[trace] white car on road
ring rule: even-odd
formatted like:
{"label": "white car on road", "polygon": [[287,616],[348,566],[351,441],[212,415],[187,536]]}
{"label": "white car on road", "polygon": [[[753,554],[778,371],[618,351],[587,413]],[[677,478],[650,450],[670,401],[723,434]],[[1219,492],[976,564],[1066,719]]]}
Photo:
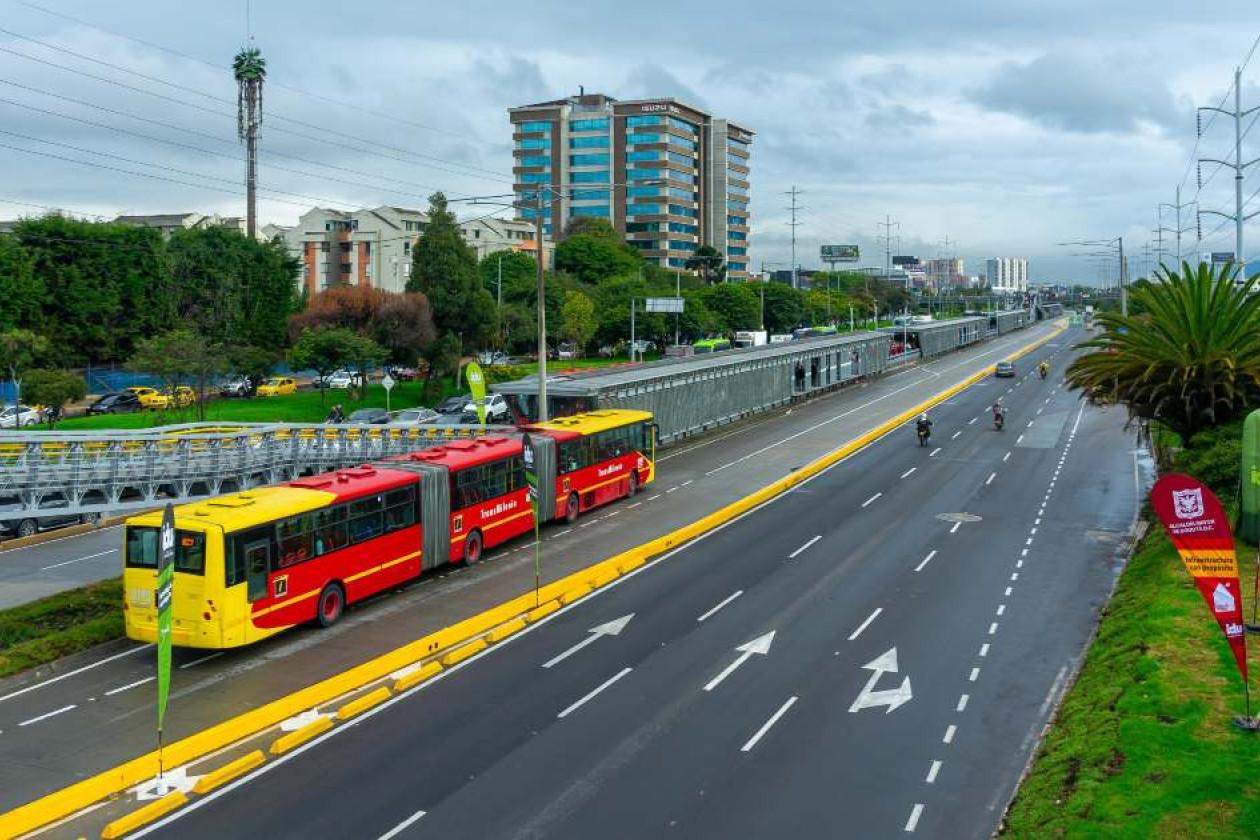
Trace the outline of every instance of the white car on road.
{"label": "white car on road", "polygon": [[[509,409],[503,394],[492,393],[485,396],[486,423],[505,423],[509,421]],[[476,404],[470,400],[464,407],[464,414],[476,414]]]}
{"label": "white car on road", "polygon": [[345,370],[339,370],[330,375],[326,381],[327,383],[326,387],[332,389],[347,389],[353,387],[361,381],[361,376],[357,373]]}

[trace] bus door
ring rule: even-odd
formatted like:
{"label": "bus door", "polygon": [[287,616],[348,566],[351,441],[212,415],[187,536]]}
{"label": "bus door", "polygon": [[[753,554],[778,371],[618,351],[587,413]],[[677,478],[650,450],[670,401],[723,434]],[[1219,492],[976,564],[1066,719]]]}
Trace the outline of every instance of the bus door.
{"label": "bus door", "polygon": [[247,599],[251,604],[268,597],[268,574],[271,563],[271,539],[263,538],[245,543],[243,550],[245,560],[247,587]]}

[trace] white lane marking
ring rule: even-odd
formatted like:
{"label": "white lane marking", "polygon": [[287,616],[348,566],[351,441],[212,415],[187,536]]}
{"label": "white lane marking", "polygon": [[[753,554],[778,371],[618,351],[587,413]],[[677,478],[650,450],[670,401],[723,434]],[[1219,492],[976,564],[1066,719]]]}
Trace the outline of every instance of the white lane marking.
{"label": "white lane marking", "polygon": [[1033,420],[1029,420],[1027,424],[1027,428],[1028,426],[1029,428],[1033,426],[1035,421]]}
{"label": "white lane marking", "polygon": [[[574,530],[572,527],[563,530],[554,534],[552,538],[557,538],[565,535],[569,533]],[[635,504],[641,504],[641,502]],[[634,507],[635,505],[630,506]]]}
{"label": "white lane marking", "polygon": [[187,669],[204,662],[224,655],[227,651],[219,651],[191,661],[179,666],[180,669]]}
{"label": "white lane marking", "polygon": [[936,555],[937,551],[935,549],[930,551],[920,563],[915,567],[914,571],[917,572],[921,571],[927,564]]}
{"label": "white lane marking", "polygon": [[424,816],[426,812],[421,810],[404,820],[392,829],[379,837],[378,840],[391,840],[407,828]]}
{"label": "white lane marking", "polygon": [[661,494],[656,494],[645,500],[648,501],[652,501],[657,499],[661,497]]}
{"label": "white lane marking", "polygon": [[955,439],[961,435],[961,430],[957,431],[955,431],[951,437],[951,439]]}
{"label": "white lane marking", "polygon": [[956,533],[959,529],[962,523],[959,521],[954,523],[950,530],[950,533]]}
{"label": "white lane marking", "polygon": [[988,630],[989,635],[995,635],[999,625],[996,621],[990,624],[989,631]]}
{"label": "white lane marking", "polygon": [[969,422],[968,420],[968,425],[972,425],[976,423],[977,422],[979,418],[977,416],[976,418],[972,418]]}
{"label": "white lane marking", "polygon": [[969,681],[973,682],[977,682],[980,672],[980,667],[972,667],[969,677]]}
{"label": "white lane marking", "polygon": [[860,635],[882,612],[882,607],[875,609],[867,619],[861,623],[861,625],[848,637],[848,641],[855,641]]}
{"label": "white lane marking", "polygon": [[607,514],[602,518],[606,519],[617,515],[622,511],[618,510],[614,510]]}
{"label": "white lane marking", "polygon": [[900,476],[901,480],[906,478],[917,470],[917,467],[912,467]]}
{"label": "white lane marking", "polygon": [[1004,592],[1005,597],[1010,597],[1012,593],[1013,589],[1012,587],[1008,586],[1005,590],[1005,594]]}
{"label": "white lane marking", "polygon": [[1030,537],[1026,539],[1026,545],[1029,546],[1033,543],[1033,539],[1034,538]]}
{"label": "white lane marking", "polygon": [[1025,557],[1028,555],[1029,549],[1027,548],[1023,548],[1025,549],[1021,549],[1021,557]]}
{"label": "white lane marking", "polygon": [[992,483],[996,476],[996,472],[992,472],[985,482],[986,486]]}
{"label": "white lane marking", "polygon": [[1017,439],[1016,444],[1019,445],[1022,441],[1024,436],[1022,433]]}
{"label": "white lane marking", "polygon": [[[644,503],[641,501],[626,506],[627,510],[636,508]],[[560,537],[560,534],[555,535]]]}
{"label": "white lane marking", "polygon": [[1036,412],[1036,415],[1040,416],[1042,414],[1043,410],[1042,408],[1038,408]]}
{"label": "white lane marking", "polygon": [[1082,402],[1078,411],[1078,414],[1070,434],[1070,439],[1074,437],[1077,432],[1079,425],[1081,421],[1085,404],[1086,403]]}
{"label": "white lane marking", "polygon": [[38,548],[44,548],[53,543],[89,537],[109,531],[122,528],[122,525],[114,525],[87,532],[58,537],[54,539],[45,540],[32,545],[20,546],[13,548],[5,549],[4,553],[7,554],[14,552],[25,551]]}
{"label": "white lane marking", "polygon": [[1005,610],[1005,604],[1000,604],[996,611],[996,615],[1000,617],[1004,614]]}
{"label": "white lane marking", "polygon": [[864,502],[860,507],[864,508],[868,506],[882,496],[882,491],[878,492]]}
{"label": "white lane marking", "polygon": [[905,827],[905,832],[910,833],[914,832],[924,808],[923,803],[916,803],[913,808]]}
{"label": "white lane marking", "polygon": [[957,730],[957,726],[950,724],[947,728],[943,737],[942,741],[947,744],[951,743]]}
{"label": "white lane marking", "polygon": [[798,696],[792,696],[783,704],[741,748],[742,753],[750,751],[769,730],[797,701]]}
{"label": "white lane marking", "polygon": [[986,657],[990,649],[990,643],[983,643],[980,649],[978,654],[980,658]]}
{"label": "white lane marking", "polygon": [[669,488],[665,491],[667,495],[679,489],[677,486]]}
{"label": "white lane marking", "polygon": [[28,720],[19,723],[18,727],[24,727],[44,720],[68,711],[77,708],[77,704],[71,704]]}
{"label": "white lane marking", "polygon": [[687,480],[682,482],[679,486],[680,487],[685,487],[693,483],[695,479],[689,479]]}
{"label": "white lane marking", "polygon": [[960,697],[956,707],[956,712],[963,712],[968,704],[969,698],[969,694],[962,694]]}
{"label": "white lane marking", "polygon": [[16,697],[37,689],[79,674],[123,657],[152,648],[154,644],[144,644],[129,650],[125,651],[44,681],[15,691],[0,697],[0,702]]}
{"label": "white lane marking", "polygon": [[627,666],[619,672],[583,697],[559,713],[557,717],[562,719],[570,714],[592,699],[604,690],[626,675],[631,672],[632,668]]}
{"label": "white lane marking", "polygon": [[941,447],[939,447],[935,449],[929,454],[929,457],[933,457],[941,451]]}
{"label": "white lane marking", "polygon": [[743,590],[738,590],[720,602],[697,618],[697,622],[702,622],[710,617],[727,605],[743,594]]}
{"label": "white lane marking", "polygon": [[49,570],[69,565],[83,561],[100,557],[118,552],[118,548],[111,549],[88,555],[74,559],[57,563],[42,567],[40,570]]}
{"label": "white lane marking", "polygon": [[1001,461],[1005,462],[1009,459],[1012,453],[1011,451],[1007,451],[1003,457]]}
{"label": "white lane marking", "polygon": [[942,765],[941,760],[933,760],[925,780],[926,783],[933,784],[937,776]]}
{"label": "white lane marking", "polygon": [[124,691],[155,680],[157,676],[149,676],[113,689],[108,690],[104,692],[104,696],[112,696]]}
{"label": "white lane marking", "polygon": [[1034,535],[1036,534],[1038,529],[1034,526],[1029,531],[1030,535]]}
{"label": "white lane marking", "polygon": [[1034,519],[1034,525],[1039,526],[1041,523],[1041,519],[1042,518],[1038,517]]}
{"label": "white lane marking", "polygon": [[821,535],[817,535],[799,547],[789,555],[789,559],[793,559],[808,549],[820,540],[821,540]]}

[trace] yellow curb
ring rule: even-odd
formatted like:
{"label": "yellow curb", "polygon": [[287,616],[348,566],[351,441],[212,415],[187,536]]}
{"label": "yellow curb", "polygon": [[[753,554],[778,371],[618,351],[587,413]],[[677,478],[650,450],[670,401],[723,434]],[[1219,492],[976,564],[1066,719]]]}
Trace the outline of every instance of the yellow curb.
{"label": "yellow curb", "polygon": [[528,612],[525,616],[526,623],[533,623],[556,611],[561,607],[558,601],[549,601]]}
{"label": "yellow curb", "polygon": [[489,643],[496,643],[518,632],[526,626],[525,618],[517,618],[493,630],[485,637]]}
{"label": "yellow curb", "polygon": [[113,840],[124,836],[147,824],[152,822],[186,804],[188,800],[186,795],[179,791],[175,791],[106,825],[101,834],[102,840]]}
{"label": "yellow curb", "polygon": [[620,573],[617,567],[611,567],[602,569],[588,579],[590,584],[593,588],[600,588],[620,577]]}
{"label": "yellow curb", "polygon": [[397,693],[411,688],[427,680],[441,671],[443,667],[439,662],[433,661],[425,664],[413,672],[396,679],[393,684],[393,691]]}
{"label": "yellow curb", "polygon": [[584,597],[592,591],[592,587],[586,583],[582,583],[577,586],[569,590],[562,595],[559,600],[562,605],[568,605]]}
{"label": "yellow curb", "polygon": [[256,750],[229,763],[218,769],[200,777],[193,788],[193,792],[202,795],[207,793],[263,764],[266,760],[262,750]]}
{"label": "yellow curb", "polygon": [[336,713],[337,720],[343,721],[355,716],[389,699],[392,695],[390,688],[383,686],[363,696],[349,702],[341,706]]}
{"label": "yellow curb", "polygon": [[646,557],[640,555],[623,560],[616,566],[621,575],[625,575],[643,565],[646,561]]}
{"label": "yellow curb", "polygon": [[274,755],[281,755],[325,732],[333,727],[333,719],[326,717],[321,717],[299,729],[281,736],[273,741],[269,752]]}
{"label": "yellow curb", "polygon": [[488,643],[483,639],[477,639],[445,654],[440,660],[441,664],[445,667],[450,667],[480,652],[488,647]]}

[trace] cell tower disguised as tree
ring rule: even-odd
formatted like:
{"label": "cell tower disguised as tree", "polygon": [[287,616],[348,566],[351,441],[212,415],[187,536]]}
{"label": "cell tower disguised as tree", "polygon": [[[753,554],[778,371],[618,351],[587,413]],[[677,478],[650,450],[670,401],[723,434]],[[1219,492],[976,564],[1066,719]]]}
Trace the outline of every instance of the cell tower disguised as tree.
{"label": "cell tower disguised as tree", "polygon": [[257,137],[262,118],[263,85],[266,73],[265,60],[257,48],[250,47],[240,50],[233,62],[234,77],[238,85],[238,136],[246,144],[247,166],[246,175],[247,197],[247,234],[251,239],[255,237],[256,225]]}

